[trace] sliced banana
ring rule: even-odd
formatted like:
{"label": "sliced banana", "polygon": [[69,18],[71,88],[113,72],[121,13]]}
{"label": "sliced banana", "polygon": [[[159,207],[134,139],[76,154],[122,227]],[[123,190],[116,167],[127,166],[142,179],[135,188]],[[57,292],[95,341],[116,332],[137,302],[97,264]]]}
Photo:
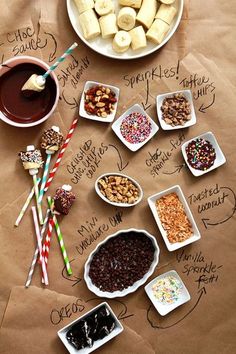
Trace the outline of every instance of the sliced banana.
{"label": "sliced banana", "polygon": [[98,15],[103,16],[108,14],[114,12],[114,5],[112,0],[96,0],[95,5],[95,11],[96,11]]}
{"label": "sliced banana", "polygon": [[146,47],[147,45],[146,35],[144,30],[142,26],[138,26],[138,27],[133,28],[129,33],[131,37],[131,46],[133,50],[136,50],[141,49]]}
{"label": "sliced banana", "polygon": [[99,23],[96,15],[94,10],[92,9],[90,9],[86,11],[79,15],[79,20],[83,33],[85,39],[92,39],[98,36],[101,32]]}
{"label": "sliced banana", "polygon": [[131,43],[131,37],[129,33],[125,31],[122,30],[117,32],[113,40],[112,46],[113,44],[113,50],[119,53],[122,53],[128,50]]}
{"label": "sliced banana", "polygon": [[148,31],[147,30],[146,37],[152,41],[157,44],[160,44],[163,40],[170,27],[167,23],[159,19],[156,19],[153,23]]}
{"label": "sliced banana", "polygon": [[166,4],[172,4],[176,1],[174,0],[159,0],[161,3]]}
{"label": "sliced banana", "polygon": [[117,23],[120,28],[127,31],[131,30],[135,25],[136,16],[136,12],[133,8],[129,7],[124,7],[120,9],[120,10],[117,17]]}
{"label": "sliced banana", "polygon": [[94,8],[94,0],[74,0],[79,12],[79,14],[80,14],[90,9]]}
{"label": "sliced banana", "polygon": [[161,4],[161,5],[158,10],[156,15],[155,18],[160,19],[170,25],[174,18],[177,12],[177,9],[171,5]]}
{"label": "sliced banana", "polygon": [[119,4],[123,6],[127,6],[132,7],[138,9],[141,7],[142,0],[119,0]]}
{"label": "sliced banana", "polygon": [[102,38],[106,39],[107,38],[113,37],[118,31],[118,28],[116,22],[116,16],[114,13],[103,16],[102,15],[99,19],[100,26],[101,28]]}
{"label": "sliced banana", "polygon": [[137,15],[136,20],[140,22],[144,27],[149,28],[150,28],[152,24],[154,19],[157,12],[157,1],[155,0],[143,0],[142,5]]}

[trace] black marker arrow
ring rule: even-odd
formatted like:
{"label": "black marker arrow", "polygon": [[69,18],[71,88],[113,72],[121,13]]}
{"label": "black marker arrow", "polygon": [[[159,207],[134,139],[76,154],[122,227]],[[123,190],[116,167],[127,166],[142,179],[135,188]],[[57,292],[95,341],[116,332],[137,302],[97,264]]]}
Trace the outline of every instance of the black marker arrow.
{"label": "black marker arrow", "polygon": [[51,33],[45,32],[43,32],[47,35],[51,37],[54,43],[54,50],[53,52],[49,54],[49,60],[48,58],[49,63],[53,61],[55,61],[56,57],[55,55],[57,50],[57,42],[55,38]]}
{"label": "black marker arrow", "polygon": [[[120,301],[121,300],[113,299],[109,299],[109,301],[113,301],[120,304],[122,306],[122,310],[120,312],[117,316],[117,317],[119,320],[123,320],[130,317],[134,316],[134,314],[129,314],[127,313],[128,311],[126,304]],[[86,303],[92,301],[99,301],[100,303],[100,298],[93,298],[91,299],[87,299],[89,300],[85,301]],[[105,301],[107,300],[105,299],[104,299]]]}
{"label": "black marker arrow", "polygon": [[129,162],[128,162],[124,164],[124,162],[121,155],[119,150],[115,145],[109,144],[109,146],[113,147],[117,152],[118,153],[119,161],[118,163],[117,161],[117,166],[120,172],[121,171],[122,171],[128,166]]}
{"label": "black marker arrow", "polygon": [[61,96],[62,99],[70,106],[71,106],[71,109],[74,109],[79,108],[79,101],[78,103],[74,97],[73,96],[72,101],[68,101],[68,100],[65,96],[64,91],[62,91]]}
{"label": "black marker arrow", "polygon": [[231,188],[227,187],[220,187],[220,189],[227,189],[233,194],[234,198],[234,205],[232,209],[232,213],[227,217],[221,221],[220,221],[213,223],[208,221],[211,219],[207,218],[202,218],[202,223],[203,221],[204,226],[206,229],[210,226],[216,226],[222,224],[226,222],[232,218],[236,211],[236,196],[234,192]]}
{"label": "black marker arrow", "polygon": [[148,104],[149,92],[149,80],[147,80],[146,83],[146,100],[144,104],[143,102],[141,103],[144,110],[145,111],[151,107],[151,104]]}
{"label": "black marker arrow", "polygon": [[175,170],[172,172],[162,172],[163,174],[170,175],[177,173],[181,173],[179,172],[181,171],[184,166],[185,168],[185,164],[183,164],[181,165],[175,166],[176,170]]}
{"label": "black marker arrow", "polygon": [[169,325],[165,326],[163,326],[155,325],[151,319],[150,318],[150,311],[152,307],[152,305],[151,304],[147,311],[147,319],[152,328],[163,329],[171,328],[172,327],[176,325],[186,318],[186,317],[192,313],[199,303],[202,297],[202,296],[206,294],[206,291],[205,286],[198,291],[199,295],[199,296],[194,306],[181,318],[177,321]]}
{"label": "black marker arrow", "polygon": [[203,105],[202,103],[199,109],[199,112],[206,113],[206,110],[212,106],[214,104],[215,100],[215,92],[213,95],[212,103],[211,101],[210,105],[204,107],[204,103]]}
{"label": "black marker arrow", "polygon": [[[61,273],[63,278],[69,281],[73,282],[72,287],[76,285],[81,281],[82,281],[82,279],[74,275],[73,276],[69,276],[68,278],[67,274],[67,270],[65,265],[63,269],[62,268],[62,273]],[[70,265],[75,259],[71,259],[73,260],[69,261]]]}

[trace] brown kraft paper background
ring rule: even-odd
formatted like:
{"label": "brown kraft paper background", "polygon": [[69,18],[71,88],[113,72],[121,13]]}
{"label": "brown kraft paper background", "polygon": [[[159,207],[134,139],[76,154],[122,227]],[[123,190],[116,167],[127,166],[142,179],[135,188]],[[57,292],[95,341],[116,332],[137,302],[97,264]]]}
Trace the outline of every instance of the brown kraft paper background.
{"label": "brown kraft paper background", "polygon": [[[1,2],[5,12],[0,24],[0,58],[1,62],[15,55],[30,54],[51,63],[73,42],[77,41],[79,45],[71,57],[56,70],[62,92],[57,110],[45,124],[29,129],[17,129],[0,122],[1,186],[0,213],[1,221],[0,246],[1,250],[0,335],[0,353],[63,353],[67,352],[57,336],[57,331],[102,301],[88,290],[83,279],[83,270],[86,259],[98,243],[117,230],[133,227],[147,230],[156,237],[161,252],[158,266],[150,279],[169,270],[176,269],[192,296],[190,301],[164,317],[158,314],[147,297],[143,286],[129,296],[108,301],[125,327],[125,331],[118,337],[97,351],[103,353],[187,353],[231,353],[235,351],[235,287],[234,283],[235,255],[235,210],[236,206],[235,169],[235,73],[234,69],[235,49],[232,45],[234,2],[214,1],[185,1],[185,9],[180,26],[170,41],[159,51],[145,58],[132,61],[117,61],[103,57],[86,47],[77,37],[70,24],[64,1],[15,1]],[[50,285],[47,290],[42,289],[40,267],[36,268],[30,289],[24,287],[36,243],[31,210],[28,209],[19,227],[14,229],[14,223],[32,185],[32,180],[19,161],[17,154],[29,144],[38,146],[43,129],[58,124],[65,136],[73,118],[77,116],[81,92],[87,79],[118,86],[121,90],[116,118],[135,102],[141,104],[150,116],[157,122],[155,100],[156,94],[189,88],[193,93],[197,124],[187,129],[168,132],[161,129],[142,149],[135,153],[128,150],[111,130],[111,125],[87,120],[81,118],[48,194],[53,196],[57,187],[70,182],[77,197],[70,214],[59,219],[73,273],[71,277],[67,276],[56,235],[53,233],[48,269]],[[175,252],[168,252],[147,203],[147,197],[176,184],[181,186],[202,236],[201,240]],[[180,148],[183,142],[207,131],[213,131],[227,160],[225,165],[201,177],[195,178],[184,164]],[[136,179],[143,186],[144,198],[140,204],[130,209],[115,208],[103,202],[95,193],[94,182],[99,175],[107,172],[122,172]],[[172,155],[167,161],[149,162],[157,150],[163,155],[169,151]],[[81,176],[79,170],[92,150],[96,158]],[[85,146],[89,146],[86,156],[78,164],[78,157]],[[50,320],[59,311],[63,314],[58,320]],[[80,302],[76,312],[72,312],[72,304]],[[97,239],[89,245],[91,234]]]}

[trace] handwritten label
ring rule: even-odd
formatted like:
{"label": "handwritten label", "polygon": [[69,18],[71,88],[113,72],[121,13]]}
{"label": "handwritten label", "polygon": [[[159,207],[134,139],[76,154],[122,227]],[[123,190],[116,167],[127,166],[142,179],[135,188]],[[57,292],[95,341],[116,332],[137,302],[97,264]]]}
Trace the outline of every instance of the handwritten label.
{"label": "handwritten label", "polygon": [[[88,56],[86,56],[78,60],[74,55],[71,55],[71,60],[67,61],[68,65],[64,68],[59,70],[57,77],[60,84],[62,88],[61,96],[65,103],[70,106],[71,110],[79,107],[78,92],[78,86],[80,82],[81,78],[89,67],[90,63]],[[71,89],[75,91],[74,96],[71,93]],[[67,92],[67,89],[70,89],[70,93]]]}
{"label": "handwritten label", "polygon": [[[187,197],[189,198],[190,205],[196,205],[198,214],[202,214],[202,221],[206,229],[212,226],[216,226],[224,223],[231,219],[235,213],[236,209],[236,196],[233,190],[229,187],[224,186],[220,186],[217,184],[210,188],[205,188],[198,193],[194,193]],[[233,199],[233,208],[231,207],[226,209],[227,215],[219,218],[219,220],[211,220],[208,215],[211,210],[216,209],[220,209],[225,203],[225,201],[230,199],[232,201]],[[225,213],[225,208],[223,209]],[[208,216],[208,218],[205,217]]]}
{"label": "handwritten label", "polygon": [[[51,49],[49,54],[48,61],[51,62],[55,60],[56,58],[57,42],[55,37],[52,33],[46,32],[40,32],[36,34],[34,29],[29,26],[23,29],[16,29],[15,31],[6,33],[6,35],[2,36],[2,40],[1,45],[7,44],[7,48],[11,47],[10,48],[10,56],[24,55],[27,51],[36,51],[41,50],[47,47]],[[4,61],[4,53],[2,56],[2,61]]]}
{"label": "handwritten label", "polygon": [[104,155],[108,151],[108,146],[102,142],[99,146],[95,146],[92,140],[88,139],[83,145],[75,156],[69,164],[67,164],[67,170],[70,175],[72,175],[71,182],[77,185],[84,175],[89,179],[91,179],[101,163]]}
{"label": "handwritten label", "polygon": [[197,282],[199,289],[203,285],[211,284],[215,284],[219,278],[219,271],[224,265],[219,265],[215,263],[211,260],[210,261],[204,256],[202,252],[188,253],[185,249],[176,254],[176,258],[178,262],[183,264],[183,268],[182,273],[188,276],[193,275],[195,278],[195,282]]}
{"label": "handwritten label", "polygon": [[114,228],[122,222],[123,211],[118,211],[113,215],[107,218],[109,219],[104,223],[100,223],[97,217],[96,216],[91,218],[90,220],[86,220],[83,224],[81,224],[77,231],[79,236],[82,236],[83,238],[80,243],[76,247],[76,249],[79,254],[79,255],[83,255],[84,251],[86,251],[100,236]]}
{"label": "handwritten label", "polygon": [[53,325],[57,325],[63,321],[63,320],[71,317],[72,315],[73,314],[80,313],[84,311],[85,307],[83,304],[83,300],[82,300],[78,298],[76,301],[76,302],[66,304],[66,305],[58,309],[53,308],[50,314],[50,320]]}
{"label": "handwritten label", "polygon": [[176,79],[178,79],[179,65],[179,60],[177,64],[177,65],[172,67],[166,68],[165,68],[161,65],[156,66],[144,72],[139,73],[135,75],[131,76],[127,74],[123,76],[123,80],[125,81],[125,86],[132,88],[136,87],[139,83],[143,82],[157,80],[163,78],[169,79],[170,78],[176,77]]}
{"label": "handwritten label", "polygon": [[95,146],[92,140],[90,139],[85,142],[69,164],[67,164],[67,170],[69,174],[73,175],[71,182],[77,185],[81,179],[85,176],[89,179],[93,178],[94,174],[100,166],[102,162],[104,156],[108,149],[114,151],[115,155],[117,159],[117,167],[120,172],[124,170],[128,165],[130,161],[124,161],[120,149],[113,144],[106,145],[103,141],[99,146]]}
{"label": "handwritten label", "polygon": [[171,159],[173,154],[181,145],[185,138],[185,134],[181,132],[176,139],[171,139],[169,142],[169,148],[165,151],[157,147],[155,151],[153,152],[148,151],[148,157],[145,162],[146,166],[149,168],[149,172],[152,176],[153,178],[158,177],[160,173],[167,174],[179,173],[183,165],[173,167],[173,171],[166,170],[166,165],[170,159]]}
{"label": "handwritten label", "polygon": [[182,79],[179,83],[179,85],[181,85],[183,89],[188,89],[192,90],[193,97],[196,101],[197,100],[201,97],[208,95],[208,94],[213,92],[216,88],[213,81],[211,81],[209,77],[204,76],[200,76],[196,73],[193,74],[190,74],[189,76]]}
{"label": "handwritten label", "polygon": [[68,59],[67,58],[68,65],[63,69],[58,69],[59,72],[57,76],[58,80],[63,88],[68,84],[72,86],[75,90],[76,89],[81,76],[88,67],[89,65],[89,60],[87,56],[79,60],[76,59],[74,55],[71,54],[70,57],[73,59],[68,61]]}
{"label": "handwritten label", "polygon": [[210,78],[210,77],[204,75],[200,76],[196,73],[193,74],[190,74],[189,76],[182,79],[179,83],[180,87],[181,85],[183,89],[189,89],[192,91],[192,95],[194,99],[194,100],[198,100],[202,98],[207,96],[211,96],[209,102],[203,102],[199,108],[199,112],[206,113],[206,110],[212,106],[215,102],[216,97],[215,90],[216,88],[214,83]]}

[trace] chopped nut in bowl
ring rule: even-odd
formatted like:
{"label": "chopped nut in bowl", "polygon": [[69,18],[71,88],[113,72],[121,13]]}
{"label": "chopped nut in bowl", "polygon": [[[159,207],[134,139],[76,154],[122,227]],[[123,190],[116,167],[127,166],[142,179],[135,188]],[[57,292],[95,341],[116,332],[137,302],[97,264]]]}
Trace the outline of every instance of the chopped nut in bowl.
{"label": "chopped nut in bowl", "polygon": [[159,95],[156,97],[157,115],[161,126],[163,130],[172,130],[186,128],[191,126],[196,123],[196,117],[193,102],[192,95],[190,90],[181,90],[183,91],[178,91]]}
{"label": "chopped nut in bowl", "polygon": [[111,122],[114,120],[117,108],[117,105],[119,97],[119,88],[113,86],[92,81],[87,81],[84,88],[81,98],[80,104],[79,115],[84,118],[97,121],[104,122]]}
{"label": "chopped nut in bowl", "polygon": [[103,200],[112,205],[122,207],[129,207],[133,206],[137,204],[141,201],[143,196],[143,192],[141,186],[132,178],[128,176],[116,172],[107,173],[102,175],[96,180],[95,185],[95,189],[97,193]]}

